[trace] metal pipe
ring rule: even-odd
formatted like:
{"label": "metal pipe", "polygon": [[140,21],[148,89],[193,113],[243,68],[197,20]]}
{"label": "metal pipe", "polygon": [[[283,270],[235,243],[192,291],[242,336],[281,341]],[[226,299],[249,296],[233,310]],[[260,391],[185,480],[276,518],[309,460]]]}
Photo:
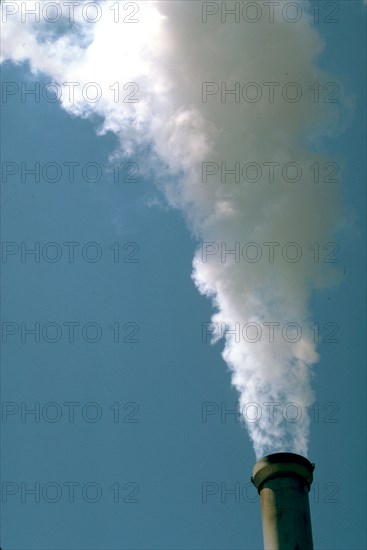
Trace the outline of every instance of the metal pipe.
{"label": "metal pipe", "polygon": [[251,480],[258,490],[261,502],[264,545],[264,550],[313,550],[312,534],[308,494],[312,483],[314,466],[306,458],[294,453],[281,452],[269,455],[256,462]]}

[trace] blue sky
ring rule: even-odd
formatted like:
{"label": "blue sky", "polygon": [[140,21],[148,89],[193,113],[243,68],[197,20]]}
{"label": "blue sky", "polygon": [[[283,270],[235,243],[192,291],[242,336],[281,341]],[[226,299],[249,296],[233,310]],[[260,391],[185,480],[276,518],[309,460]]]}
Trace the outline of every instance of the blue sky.
{"label": "blue sky", "polygon": [[[179,211],[167,207],[147,163],[146,149],[119,163],[133,162],[139,167],[138,182],[113,183],[110,156],[119,143],[112,131],[98,137],[99,118],[84,119],[69,115],[58,103],[24,101],[15,96],[2,103],[2,163],[13,163],[98,163],[105,175],[94,184],[79,177],[72,184],[64,171],[60,182],[21,180],[19,174],[2,181],[2,240],[9,255],[2,253],[2,440],[1,459],[2,519],[1,542],[3,550],[174,550],[255,550],[262,546],[260,504],[250,480],[255,455],[246,429],[228,412],[236,408],[238,396],[221,353],[224,343],[202,343],[202,324],[210,320],[213,310],[209,300],[199,294],[191,278],[193,254],[197,246]],[[366,422],[365,371],[365,224],[365,9],[362,2],[339,2],[339,23],[317,25],[326,46],[318,65],[341,80],[354,106],[345,129],[322,140],[322,150],[343,164],[343,221],[337,231],[342,282],[336,288],[312,291],[310,307],[313,319],[322,327],[331,322],[338,326],[338,343],[319,343],[320,360],[314,368],[313,386],[317,403],[312,407],[308,457],[316,464],[315,481],[309,497],[316,550],[361,550],[366,547],[365,502]],[[48,81],[46,77],[32,75],[28,63],[2,63],[2,82]],[[39,242],[41,254],[39,263],[31,255],[21,258],[22,242],[29,247]],[[21,339],[23,322],[28,328],[40,323],[40,342],[30,335]],[[75,261],[69,261],[68,246],[62,243],[75,243]],[[75,322],[74,342],[70,342],[70,322]],[[59,249],[63,252],[58,262],[50,260]],[[26,413],[26,409],[37,408],[40,417]]]}

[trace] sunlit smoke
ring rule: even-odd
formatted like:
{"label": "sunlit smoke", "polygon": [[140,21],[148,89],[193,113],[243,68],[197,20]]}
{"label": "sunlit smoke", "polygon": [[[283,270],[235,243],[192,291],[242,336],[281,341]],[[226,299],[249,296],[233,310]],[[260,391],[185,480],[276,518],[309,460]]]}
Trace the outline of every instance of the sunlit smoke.
{"label": "sunlit smoke", "polygon": [[[21,20],[21,12],[9,15],[3,27],[2,59],[19,63],[28,61],[34,74],[41,73],[60,86],[62,107],[67,111],[83,118],[98,114],[104,122],[98,133],[114,132],[119,139],[119,149],[110,154],[126,157],[137,151],[146,155],[145,169],[154,173],[156,185],[171,206],[180,210],[198,243],[193,264],[193,279],[200,292],[211,298],[215,311],[208,330],[214,341],[224,336],[223,357],[232,372],[232,381],[240,395],[240,408],[258,457],[281,449],[306,455],[309,431],[308,407],[315,401],[311,386],[312,366],[318,361],[309,305],[311,290],[336,283],[333,265],[317,257],[317,248],[332,253],[332,231],[340,215],[338,178],[315,177],[316,169],[333,171],[332,160],[318,151],[322,136],[331,135],[339,125],[337,103],[324,100],[340,89],[333,78],[317,66],[324,45],[303,2],[301,19],[292,23],[282,14],[282,2],[273,6],[273,22],[265,8],[258,22],[222,20],[220,12],[203,18],[203,3],[185,1],[137,2],[136,23],[114,22],[113,2],[101,2],[102,17],[94,25],[84,19],[81,5],[75,11],[75,23],[58,27],[45,21]],[[102,93],[95,103],[84,100],[82,87],[91,82],[98,83]],[[295,404],[296,422],[276,413],[290,403]],[[300,167],[301,175],[297,181],[295,175]],[[127,9],[120,17],[130,15]]]}

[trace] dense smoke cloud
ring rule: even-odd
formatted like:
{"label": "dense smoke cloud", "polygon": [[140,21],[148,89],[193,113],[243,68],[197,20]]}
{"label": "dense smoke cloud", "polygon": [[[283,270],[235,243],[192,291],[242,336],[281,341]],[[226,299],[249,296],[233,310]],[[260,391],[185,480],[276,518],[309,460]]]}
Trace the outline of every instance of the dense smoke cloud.
{"label": "dense smoke cloud", "polygon": [[[291,23],[292,11],[285,18],[283,1],[273,6],[273,21],[263,2],[260,20],[253,22],[221,17],[221,3],[177,1],[129,3],[138,7],[136,15],[130,5],[114,22],[113,2],[101,2],[102,17],[95,23],[87,21],[81,5],[75,9],[73,24],[51,23],[42,19],[21,21],[21,10],[9,14],[3,28],[3,61],[28,62],[34,75],[41,73],[61,88],[60,102],[65,110],[80,117],[99,115],[104,121],[98,132],[113,131],[121,143],[114,155],[127,156],[133,153],[150,151],[149,168],[169,204],[182,212],[191,231],[199,243],[193,264],[193,278],[200,292],[210,297],[216,310],[208,330],[215,340],[225,334],[223,357],[232,372],[232,381],[240,395],[240,407],[258,456],[284,449],[306,455],[309,426],[307,409],[315,399],[311,388],[312,366],[318,359],[308,304],[312,290],[335,283],[333,264],[322,262],[327,253],[333,253],[332,231],[339,217],[338,177],[324,177],[335,169],[332,160],[316,150],[322,136],[332,134],[339,123],[337,108],[341,92],[333,77],[323,72],[316,63],[324,45],[304,2],[298,4],[302,17]],[[83,97],[83,85],[97,83],[102,93],[94,104]],[[294,402],[294,422],[275,412]],[[134,23],[123,21],[126,16],[138,20]],[[74,98],[70,94],[72,82],[81,84],[73,88]],[[317,258],[317,245],[324,256]],[[238,170],[232,176],[224,170]]]}

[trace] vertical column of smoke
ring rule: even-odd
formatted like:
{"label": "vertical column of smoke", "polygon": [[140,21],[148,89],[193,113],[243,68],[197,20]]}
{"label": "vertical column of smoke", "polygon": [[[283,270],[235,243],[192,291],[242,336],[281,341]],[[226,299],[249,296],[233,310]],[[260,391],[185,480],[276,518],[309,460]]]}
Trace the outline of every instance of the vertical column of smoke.
{"label": "vertical column of smoke", "polygon": [[[156,151],[173,168],[177,162],[184,176],[165,185],[164,190],[172,204],[182,210],[194,235],[204,242],[195,255],[193,278],[200,292],[211,298],[217,311],[212,317],[213,342],[219,338],[217,327],[227,327],[223,356],[232,373],[232,381],[240,395],[240,406],[258,458],[274,451],[286,450],[307,454],[309,423],[307,410],[314,400],[311,384],[312,368],[318,357],[309,327],[311,320],[308,305],[312,289],[333,283],[334,275],[328,264],[315,263],[310,249],[314,244],[332,242],[332,230],[339,216],[338,182],[316,184],[309,168],[315,163],[326,164],[329,160],[308,144],[332,129],[336,106],[315,103],[309,89],[315,81],[322,83],[332,79],[317,68],[317,58],[322,50],[322,41],[305,12],[300,23],[290,24],[280,16],[281,4],[274,25],[263,19],[253,25],[223,24],[219,17],[203,25],[190,3],[171,2],[158,4],[167,17],[169,52],[165,52],[165,61],[177,115],[170,118],[161,140],[156,141]],[[298,184],[290,184],[279,171],[271,183],[264,174],[256,183],[226,179],[221,168],[234,170],[235,165],[252,162],[259,165],[295,163],[301,167],[302,177]],[[236,84],[254,83],[264,91],[263,83],[278,83],[280,88],[292,81],[302,92],[298,101],[286,102],[280,93],[275,101],[265,97],[254,103],[234,96]],[[253,243],[253,249],[282,246],[290,242],[300,249],[302,258],[295,262],[279,255],[276,259],[261,257],[256,261],[247,261],[237,252],[226,255],[225,250],[233,251],[247,243]],[[256,343],[242,337],[242,328],[250,324],[256,327],[284,327],[291,321],[301,327],[302,337],[286,339],[279,329],[272,339],[262,334]],[[293,402],[298,409],[296,422],[290,422],[278,413],[272,416],[270,408]],[[204,84],[204,90],[221,90],[217,95],[198,98],[198,91]],[[254,420],[248,413],[251,402],[256,412]],[[233,92],[223,98],[221,91],[227,87]],[[214,173],[205,178],[208,164]]]}
{"label": "vertical column of smoke", "polygon": [[[254,420],[246,413],[244,417],[257,457],[282,449],[306,455],[309,426],[307,411],[314,399],[311,387],[312,367],[318,358],[310,329],[309,299],[312,289],[332,284],[334,277],[330,264],[316,262],[311,248],[332,241],[332,230],[339,216],[338,181],[316,181],[310,166],[325,166],[329,159],[316,150],[320,136],[332,132],[337,123],[335,104],[315,100],[312,86],[316,81],[320,88],[334,79],[318,68],[317,61],[324,45],[305,8],[300,19],[290,24],[282,15],[283,2],[274,3],[274,21],[270,21],[265,8],[256,23],[222,21],[220,15],[202,17],[202,3],[185,1],[138,2],[137,24],[122,26],[111,21],[113,2],[102,2],[103,17],[92,25],[83,20],[80,8],[75,9],[76,23],[71,27],[64,25],[58,34],[46,23],[21,22],[20,13],[11,16],[3,26],[3,58],[19,63],[28,60],[33,73],[41,71],[65,89],[64,82],[79,82],[73,102],[64,93],[60,102],[65,109],[79,116],[99,116],[104,121],[100,133],[112,131],[119,137],[120,147],[113,155],[122,157],[140,153],[145,160],[146,175],[153,176],[170,205],[181,210],[193,235],[201,242],[194,259],[193,278],[200,292],[210,297],[216,310],[212,319],[213,327],[227,327],[223,356],[232,373],[232,382],[239,392],[241,410],[246,412],[249,402],[260,409]],[[218,167],[232,168],[237,164],[252,163],[262,167],[262,175],[257,182],[226,181]],[[117,82],[137,82],[140,92],[136,103],[116,102],[110,88]],[[262,94],[254,101],[229,94],[223,102],[220,91],[223,87],[234,88],[237,82],[241,89],[249,82]],[[252,242],[254,253],[262,252],[255,262],[234,255],[223,255],[220,251],[236,248]],[[98,102],[88,104],[79,92],[87,82],[98,82],[103,92]],[[298,407],[296,422],[290,422],[281,414],[270,414],[290,401]],[[263,330],[257,342],[243,339],[241,329],[249,323]],[[302,176],[296,183],[284,177],[283,166],[289,163],[301,168]],[[292,322],[301,328],[302,334],[285,338],[281,328]],[[282,91],[290,81],[298,92],[297,99],[286,100]],[[288,242],[294,243],[289,258],[280,252]],[[269,180],[268,166],[278,167]],[[204,171],[203,166],[211,166],[210,174]]]}
{"label": "vertical column of smoke", "polygon": [[313,550],[312,533],[308,494],[313,478],[313,472],[314,466],[306,459],[299,455],[291,453],[274,453],[258,461],[254,467],[252,480],[260,495],[262,514],[264,545],[264,550]]}

